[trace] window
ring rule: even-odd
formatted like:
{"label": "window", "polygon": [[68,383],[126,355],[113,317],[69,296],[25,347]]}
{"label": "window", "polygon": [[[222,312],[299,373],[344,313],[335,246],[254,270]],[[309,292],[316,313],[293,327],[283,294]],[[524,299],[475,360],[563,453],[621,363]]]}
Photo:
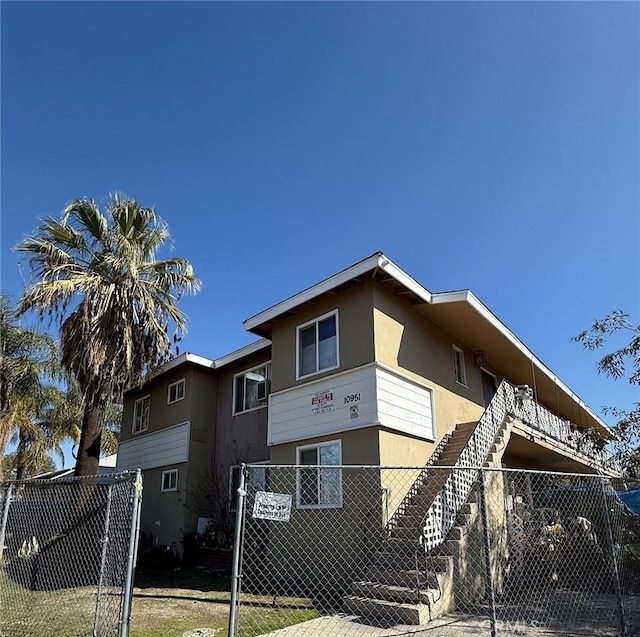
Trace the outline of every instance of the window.
{"label": "window", "polygon": [[271,363],[267,363],[235,375],[234,380],[234,414],[240,413],[266,406],[268,401],[271,369]]}
{"label": "window", "polygon": [[162,472],[161,489],[162,492],[173,491],[177,491],[178,475],[178,469],[172,469]]}
{"label": "window", "polygon": [[338,367],[338,319],[337,310],[303,325],[297,327],[297,378],[301,378],[324,370]]}
{"label": "window", "polygon": [[338,468],[325,468],[323,467],[339,466],[341,462],[341,441],[336,441],[324,443],[297,448],[297,465],[314,465],[314,468],[304,469],[298,469],[297,484],[297,504],[299,508],[333,508],[342,506],[342,471]]}
{"label": "window", "polygon": [[150,396],[148,395],[135,401],[134,405],[133,426],[133,435],[147,430],[149,425]]}
{"label": "window", "polygon": [[171,404],[179,401],[184,399],[185,393],[185,379],[182,379],[173,383],[169,384],[168,389],[168,393],[167,404]]}
{"label": "window", "polygon": [[454,378],[456,382],[464,386],[467,386],[465,363],[463,350],[453,344]]}

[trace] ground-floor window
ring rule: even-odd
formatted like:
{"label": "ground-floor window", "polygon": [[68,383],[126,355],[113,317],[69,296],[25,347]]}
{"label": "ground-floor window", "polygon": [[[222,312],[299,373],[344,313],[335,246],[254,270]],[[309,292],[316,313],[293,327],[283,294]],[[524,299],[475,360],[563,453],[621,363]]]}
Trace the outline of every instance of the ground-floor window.
{"label": "ground-floor window", "polygon": [[162,472],[161,489],[162,492],[171,491],[177,491],[178,475],[178,469],[172,469]]}
{"label": "ground-floor window", "polygon": [[297,447],[297,465],[310,465],[310,469],[298,469],[297,482],[297,507],[302,508],[333,508],[342,506],[342,471],[338,468],[330,468],[342,465],[341,452],[341,443],[339,440]]}

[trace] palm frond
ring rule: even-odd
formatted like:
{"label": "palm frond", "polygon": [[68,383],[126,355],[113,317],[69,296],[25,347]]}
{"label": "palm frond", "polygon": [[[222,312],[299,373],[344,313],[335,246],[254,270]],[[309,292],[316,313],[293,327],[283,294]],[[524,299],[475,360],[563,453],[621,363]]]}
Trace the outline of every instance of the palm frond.
{"label": "palm frond", "polygon": [[67,205],[63,211],[61,219],[61,224],[78,224],[81,233],[88,233],[90,239],[96,245],[108,246],[109,228],[107,219],[100,211],[98,206],[94,200],[86,198],[81,198],[74,200]]}

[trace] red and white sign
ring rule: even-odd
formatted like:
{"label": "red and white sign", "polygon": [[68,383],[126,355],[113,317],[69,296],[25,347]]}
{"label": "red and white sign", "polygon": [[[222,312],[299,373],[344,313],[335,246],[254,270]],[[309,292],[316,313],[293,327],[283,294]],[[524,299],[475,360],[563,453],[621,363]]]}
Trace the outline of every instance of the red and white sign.
{"label": "red and white sign", "polygon": [[332,391],[323,391],[312,395],[311,406],[312,406],[311,413],[314,414],[319,414],[334,410],[334,399]]}

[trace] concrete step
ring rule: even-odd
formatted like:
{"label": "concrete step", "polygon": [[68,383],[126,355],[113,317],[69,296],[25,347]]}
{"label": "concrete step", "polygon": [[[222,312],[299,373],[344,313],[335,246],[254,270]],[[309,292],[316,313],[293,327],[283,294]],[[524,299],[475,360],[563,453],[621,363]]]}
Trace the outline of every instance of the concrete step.
{"label": "concrete step", "polygon": [[391,531],[389,539],[411,541],[419,542],[419,538],[423,535],[419,521],[415,526],[400,526],[395,528]]}
{"label": "concrete step", "polygon": [[421,546],[419,550],[413,553],[404,553],[397,551],[380,551],[373,554],[370,568],[371,570],[402,571],[424,570],[437,573],[447,571],[453,566],[453,557],[449,554],[431,555],[425,553]]}
{"label": "concrete step", "polygon": [[470,497],[466,503],[461,507],[460,512],[463,514],[471,516],[475,515],[478,509],[478,506],[476,502],[471,500],[474,498],[475,500],[475,493],[472,493]]}
{"label": "concrete step", "polygon": [[431,556],[447,556],[458,557],[461,549],[461,540],[449,539],[443,542],[429,552]]}
{"label": "concrete step", "polygon": [[453,526],[447,535],[447,539],[456,540],[460,540],[465,534],[464,529],[460,526]]}
{"label": "concrete step", "polygon": [[354,596],[362,598],[391,601],[400,603],[417,604],[429,604],[434,597],[433,592],[430,596],[429,591],[417,588],[408,587],[374,581],[361,581],[352,583],[352,592]]}
{"label": "concrete step", "polygon": [[418,534],[407,538],[399,537],[394,537],[386,539],[381,546],[379,550],[390,552],[397,551],[403,553],[414,553],[419,550],[422,550]]}
{"label": "concrete step", "polygon": [[373,554],[372,558],[371,567],[375,569],[388,569],[411,570],[422,567],[424,563],[424,557],[419,551],[412,553],[404,553],[397,551],[380,551]]}
{"label": "concrete step", "polygon": [[397,522],[397,529],[406,529],[406,528],[419,530],[422,526],[422,522],[427,510],[421,511],[416,510],[414,513],[408,514],[403,515]]}
{"label": "concrete step", "polygon": [[420,561],[421,555],[419,552],[403,553],[399,551],[379,551],[373,554],[371,561],[371,568],[388,568],[404,570],[411,570],[417,568],[422,568],[424,561]]}
{"label": "concrete step", "polygon": [[439,584],[438,577],[442,578],[442,573],[420,571],[418,570],[380,570],[370,569],[367,573],[367,578],[372,581],[395,586],[425,589],[438,588]]}
{"label": "concrete step", "polygon": [[343,611],[350,614],[368,617],[374,617],[384,619],[395,624],[418,625],[428,622],[430,617],[428,605],[422,604],[413,604],[392,602],[384,600],[363,598],[356,596],[346,596],[343,601]]}
{"label": "concrete step", "polygon": [[472,516],[471,514],[463,513],[458,513],[457,518],[456,516],[455,524],[456,526],[465,527],[468,525],[471,520]]}

